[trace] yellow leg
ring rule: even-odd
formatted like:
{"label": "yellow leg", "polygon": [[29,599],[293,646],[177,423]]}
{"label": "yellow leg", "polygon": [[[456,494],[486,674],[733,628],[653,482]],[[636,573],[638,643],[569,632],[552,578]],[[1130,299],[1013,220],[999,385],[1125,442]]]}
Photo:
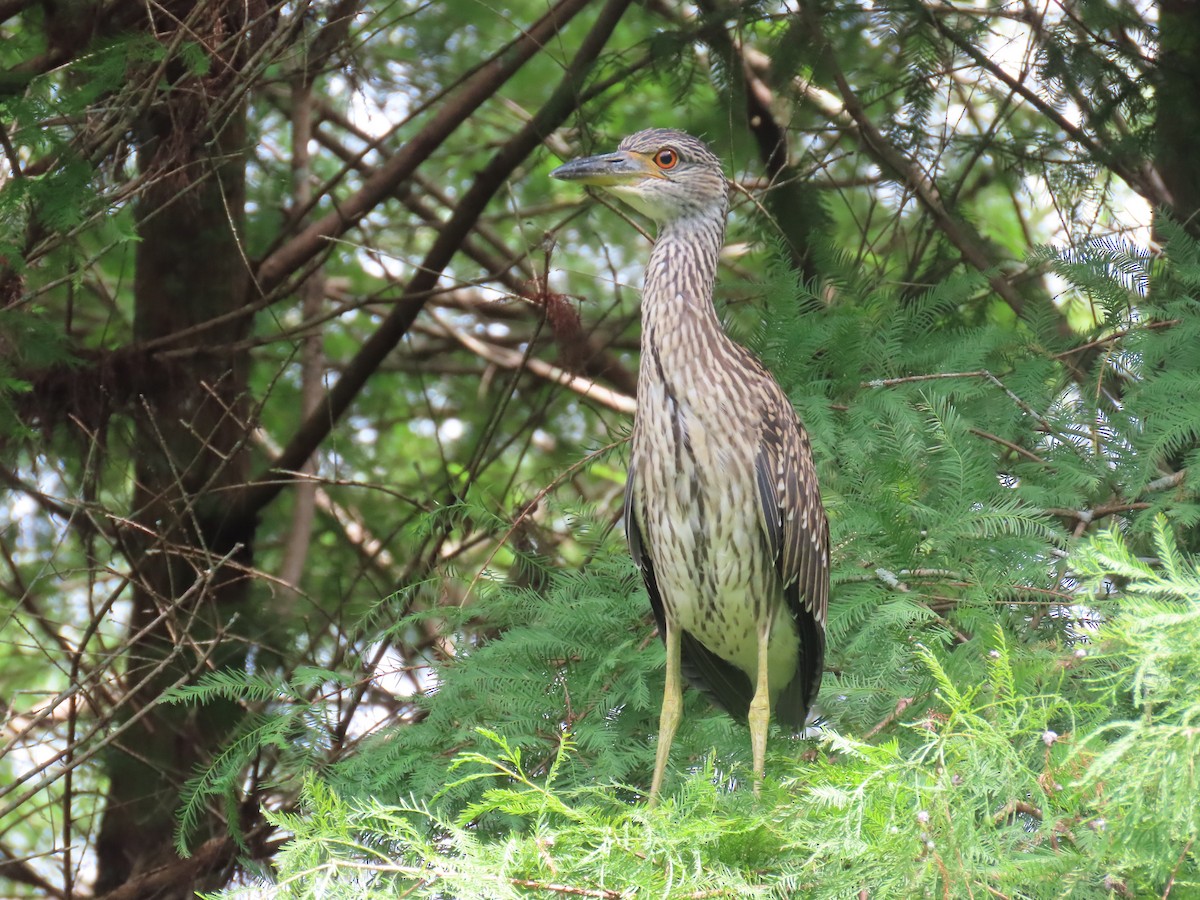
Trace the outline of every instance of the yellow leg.
{"label": "yellow leg", "polygon": [[674,735],[682,715],[682,691],[680,665],[681,646],[679,629],[667,620],[666,624],[665,643],[666,651],[666,674],[664,694],[660,718],[660,723],[655,766],[648,805],[653,806],[657,804]]}
{"label": "yellow leg", "polygon": [[748,721],[751,734],[753,763],[754,785],[753,789],[756,797],[760,795],[761,785],[765,767],[765,756],[770,710],[768,675],[768,647],[771,628],[768,624],[761,628],[758,638],[758,667],[756,689],[749,708]]}

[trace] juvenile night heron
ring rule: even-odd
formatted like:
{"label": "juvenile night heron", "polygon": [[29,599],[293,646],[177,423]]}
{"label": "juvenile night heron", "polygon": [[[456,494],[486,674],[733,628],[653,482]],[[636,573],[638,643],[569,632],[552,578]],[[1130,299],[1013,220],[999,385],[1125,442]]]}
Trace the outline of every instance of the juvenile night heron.
{"label": "juvenile night heron", "polygon": [[642,573],[666,651],[666,681],[650,801],[657,800],[682,707],[681,674],[751,730],[755,792],[762,779],[770,711],[796,731],[802,728],[822,678],[829,581],[829,539],[808,438],[786,396],[764,366],[722,331],[712,300],[718,256],[723,243],[728,197],[721,162],[702,141],[678,131],[651,129],[626,137],[616,152],[574,160],[553,171],[553,177],[603,187],[657,223],[659,232],[645,272],[637,408],[625,500],[625,521],[630,550]]}

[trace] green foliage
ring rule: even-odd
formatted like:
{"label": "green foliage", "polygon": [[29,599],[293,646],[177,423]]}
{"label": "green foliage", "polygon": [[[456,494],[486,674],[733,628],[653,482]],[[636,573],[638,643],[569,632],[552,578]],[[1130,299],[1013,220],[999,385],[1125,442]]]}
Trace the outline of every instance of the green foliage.
{"label": "green foliage", "polygon": [[[545,571],[546,585],[537,591],[485,585],[476,604],[462,611],[460,620],[438,611],[439,632],[457,648],[454,659],[436,668],[436,689],[418,701],[421,711],[415,721],[370,738],[359,752],[333,768],[329,775],[335,787],[358,796],[387,796],[402,792],[428,798],[439,793],[465,803],[477,796],[479,784],[467,778],[446,789],[446,748],[476,746],[480,727],[496,731],[523,753],[532,772],[549,770],[568,734],[574,747],[558,776],[563,785],[624,784],[629,795],[647,778],[653,755],[647,751],[647,737],[657,725],[662,659],[660,642],[648,638],[649,609],[638,578],[622,546],[611,534],[594,548],[590,561],[581,570]],[[686,712],[706,724],[680,737],[681,758],[700,757],[712,751],[714,739],[723,748],[725,760],[737,758],[741,741],[734,725],[689,694]],[[401,620],[387,632],[396,640],[434,617],[427,611]],[[575,526],[582,539],[603,526],[578,518]],[[468,624],[492,637],[473,637],[462,629]]]}
{"label": "green foliage", "polygon": [[[1178,551],[1169,518],[1139,515],[1085,543],[1073,543],[1058,511],[1095,509],[1144,454],[1159,452],[1163,434],[1086,399],[1053,364],[1057,338],[1030,325],[961,321],[956,314],[982,286],[978,278],[953,279],[909,302],[859,283],[847,267],[842,304],[823,309],[779,261],[762,284],[767,311],[752,341],[787,385],[814,438],[835,547],[829,674],[820,701],[825,726],[814,741],[773,737],[761,802],[746,790],[747,733],[689,693],[662,808],[642,806],[660,697],[661,648],[650,636],[646,601],[617,536],[585,512],[569,512],[588,561],[577,570],[529,559],[537,589],[485,580],[470,607],[413,612],[383,632],[397,643],[434,620],[456,652],[427,676],[437,681],[403,723],[381,731],[307,783],[301,813],[274,819],[296,836],[278,862],[279,896],[549,896],[561,890],[684,896],[933,896],[1106,897],[1198,888],[1196,777],[1200,708],[1191,687],[1200,680],[1200,572]],[[1177,343],[1200,324],[1200,315],[1186,295],[1194,242],[1180,232],[1176,289],[1145,302],[1148,263],[1125,247],[1049,256],[1061,274],[1110,311],[1097,332],[1125,362],[1136,395],[1173,408],[1191,349]],[[1135,303],[1148,317],[1175,316],[1172,329],[1132,327],[1127,312]],[[474,521],[485,515],[467,499],[452,514]]]}
{"label": "green foliage", "polygon": [[[479,748],[438,763],[447,786],[430,797],[390,803],[308,779],[301,815],[276,815],[274,821],[295,835],[282,855],[272,896],[516,897],[568,891],[610,894],[849,897],[998,894],[1036,899],[1155,895],[1168,877],[1182,897],[1200,886],[1200,860],[1192,851],[1200,824],[1195,802],[1199,704],[1193,688],[1200,673],[1194,648],[1200,639],[1200,568],[1180,556],[1164,520],[1155,531],[1162,569],[1147,566],[1110,530],[1078,550],[1080,570],[1100,588],[1112,577],[1127,578],[1127,604],[1084,650],[1059,653],[1052,681],[1031,680],[1023,660],[998,627],[990,636],[984,679],[970,684],[949,674],[943,653],[919,648],[918,661],[936,686],[934,702],[923,716],[905,716],[905,738],[874,746],[827,730],[812,761],[773,754],[770,778],[760,802],[732,786],[708,756],[660,809],[649,809],[602,784],[572,786],[563,776],[584,754],[565,732],[552,756],[530,758],[498,733],[479,728],[473,738]],[[1131,701],[1143,714],[1129,721],[1104,721],[1114,707]]]}
{"label": "green foliage", "polygon": [[1200,776],[1196,763],[1200,756],[1200,653],[1200,569],[1196,560],[1182,557],[1165,516],[1155,519],[1154,542],[1157,558],[1152,565],[1132,553],[1115,528],[1101,533],[1080,553],[1079,570],[1100,591],[1111,590],[1115,580],[1124,581],[1127,599],[1120,614],[1101,630],[1097,663],[1104,668],[1096,681],[1115,716],[1088,736],[1085,748],[1095,754],[1079,783],[1094,796],[1098,815],[1104,816],[1104,849],[1147,885],[1161,884],[1171,877],[1182,892],[1200,890],[1200,863],[1192,849],[1200,835],[1200,807],[1194,801],[1200,790]]}
{"label": "green foliage", "polygon": [[[0,891],[13,896],[157,891],[188,893],[204,859],[252,896],[450,896],[1185,897],[1197,894],[1196,566],[1200,542],[1200,252],[1194,187],[1194,9],[1088,0],[1020,16],[1001,4],[629,4],[592,71],[565,83],[602,5],[563,19],[508,81],[498,78],[548,4],[475,2],[346,4],[189,4],[183,17],[136,15],[137,3],[8,3],[0,28],[0,452],[0,732]],[[620,500],[638,343],[636,289],[647,246],[624,216],[547,177],[560,159],[654,124],[705,135],[735,180],[717,301],[732,334],[758,352],[792,397],[811,435],[833,533],[834,586],[819,724],[806,737],[772,735],[762,800],[750,796],[748,732],[689,691],[661,808],[645,807],[662,687],[662,649],[620,534]],[[552,95],[578,101],[517,160],[511,145]],[[221,252],[170,238],[214,211]],[[1165,210],[1150,234],[1137,202]],[[408,290],[413,273],[435,276],[432,291]],[[453,253],[443,270],[429,268],[432,247]],[[492,159],[515,166],[491,186]]]}
{"label": "green foliage", "polygon": [[345,685],[346,675],[300,666],[288,680],[229,670],[212,671],[193,684],[179,687],[163,694],[166,703],[202,705],[224,700],[237,700],[257,710],[240,721],[236,731],[213,761],[199,769],[183,788],[175,843],[180,854],[186,856],[209,803],[224,802],[234,838],[242,840],[236,804],[241,780],[246,767],[267,752],[277,758],[280,779],[300,776],[329,744],[332,718],[319,700],[314,700],[312,691],[333,684]]}

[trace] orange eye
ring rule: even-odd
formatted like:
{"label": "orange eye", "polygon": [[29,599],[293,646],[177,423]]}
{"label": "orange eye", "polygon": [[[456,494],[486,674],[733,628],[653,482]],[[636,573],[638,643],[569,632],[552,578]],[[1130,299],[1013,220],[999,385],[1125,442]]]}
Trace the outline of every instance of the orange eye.
{"label": "orange eye", "polygon": [[670,148],[663,148],[657,152],[654,158],[654,162],[660,169],[667,170],[675,167],[679,160],[678,152]]}

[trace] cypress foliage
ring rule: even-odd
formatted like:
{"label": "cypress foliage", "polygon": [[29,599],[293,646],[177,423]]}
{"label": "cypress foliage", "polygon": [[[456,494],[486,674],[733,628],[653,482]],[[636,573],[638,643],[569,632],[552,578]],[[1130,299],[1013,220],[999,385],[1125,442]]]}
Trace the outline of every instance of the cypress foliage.
{"label": "cypress foliage", "polygon": [[[959,312],[985,285],[979,278],[950,279],[910,303],[842,272],[836,301],[827,305],[790,277],[783,251],[764,284],[767,318],[752,340],[786,385],[813,435],[831,521],[835,563],[828,676],[820,699],[821,725],[806,739],[773,737],[762,802],[749,796],[745,732],[690,692],[665,804],[652,811],[639,802],[652,762],[663,662],[641,587],[603,510],[567,510],[588,558],[579,568],[545,568],[536,590],[488,582],[468,611],[438,611],[439,627],[458,646],[454,660],[430,670],[436,683],[405,722],[384,726],[349,756],[307,776],[300,811],[273,818],[294,837],[279,857],[272,896],[556,896],[896,896],[1108,897],[1200,889],[1194,843],[1200,832],[1197,794],[1200,569],[1178,546],[1195,515],[1179,490],[1187,476],[1157,477],[1150,463],[1195,438],[1196,350],[1197,244],[1174,228],[1164,263],[1113,243],[1041,258],[1106,311],[1093,339],[1104,348],[1081,379],[1060,339],[1033,323],[965,322]],[[188,690],[192,701],[240,693],[269,709],[258,729],[260,751],[289,753],[331,740],[318,715],[298,717],[288,701],[290,686],[224,676]],[[1072,537],[1079,520],[1109,515],[1112,496],[1138,497],[1114,525],[1081,542]],[[380,630],[402,634],[433,614],[426,610]],[[1124,395],[1086,389],[1112,373]],[[217,771],[193,784],[198,797],[223,783]]]}
{"label": "cypress foliage", "polygon": [[[1033,6],[895,3],[477,3],[103,3],[98,0],[0,2],[0,789],[0,894],[53,895],[320,897],[1200,897],[1197,713],[1200,483],[1200,195],[1194,162],[1200,6],[1185,0]],[[833,533],[834,581],[820,718],[803,738],[772,734],[762,801],[750,796],[748,732],[689,691],[661,807],[645,808],[662,692],[662,650],[619,524],[645,235],[547,176],[563,155],[602,149],[650,123],[703,134],[736,180],[717,301],[729,329],[774,371],[809,426]],[[1144,247],[1129,201],[1162,211]]]}

